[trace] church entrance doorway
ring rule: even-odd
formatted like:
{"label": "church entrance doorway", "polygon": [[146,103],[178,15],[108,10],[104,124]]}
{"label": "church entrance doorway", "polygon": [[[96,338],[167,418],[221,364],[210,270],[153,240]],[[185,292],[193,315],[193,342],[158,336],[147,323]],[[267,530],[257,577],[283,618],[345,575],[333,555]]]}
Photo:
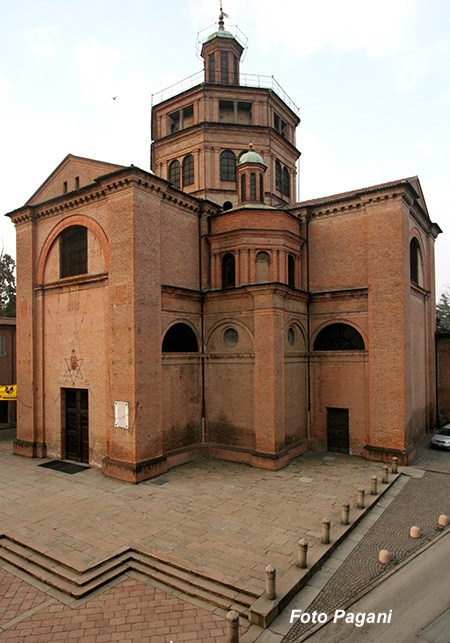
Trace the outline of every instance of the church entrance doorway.
{"label": "church entrance doorway", "polygon": [[88,401],[88,391],[83,389],[64,389],[65,409],[65,455],[66,459],[88,463],[89,461],[89,424]]}
{"label": "church entrance doorway", "polygon": [[327,408],[327,450],[331,452],[344,453],[349,453],[349,414],[348,409],[331,408]]}

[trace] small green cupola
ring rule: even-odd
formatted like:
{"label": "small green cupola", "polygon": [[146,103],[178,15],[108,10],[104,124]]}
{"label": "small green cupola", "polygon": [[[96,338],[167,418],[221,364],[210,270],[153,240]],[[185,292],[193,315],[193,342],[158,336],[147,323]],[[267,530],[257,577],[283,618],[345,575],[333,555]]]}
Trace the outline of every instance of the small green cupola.
{"label": "small green cupola", "polygon": [[249,143],[249,150],[241,156],[237,165],[238,197],[240,204],[249,203],[264,203],[264,174],[267,168],[261,155],[254,151],[252,143]]}

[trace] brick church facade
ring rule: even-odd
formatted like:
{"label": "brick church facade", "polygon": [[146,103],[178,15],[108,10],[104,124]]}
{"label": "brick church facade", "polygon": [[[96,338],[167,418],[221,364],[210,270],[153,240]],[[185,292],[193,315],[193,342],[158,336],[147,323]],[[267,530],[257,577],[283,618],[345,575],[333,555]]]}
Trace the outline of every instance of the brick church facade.
{"label": "brick church facade", "polygon": [[413,458],[416,440],[435,425],[434,286],[434,241],[440,229],[430,220],[417,176],[305,202],[296,202],[296,160],[295,131],[299,121],[297,109],[277,84],[266,87],[241,80],[240,62],[243,46],[219,21],[219,29],[203,43],[204,75],[193,87],[153,102],[151,172],[68,155],[24,206],[9,213],[17,232],[17,340],[18,422],[15,454],[82,461],[124,481],[139,482],[198,457],[221,458],[275,470],[306,451],[316,449],[343,452],[386,461],[396,455],[404,464]]}

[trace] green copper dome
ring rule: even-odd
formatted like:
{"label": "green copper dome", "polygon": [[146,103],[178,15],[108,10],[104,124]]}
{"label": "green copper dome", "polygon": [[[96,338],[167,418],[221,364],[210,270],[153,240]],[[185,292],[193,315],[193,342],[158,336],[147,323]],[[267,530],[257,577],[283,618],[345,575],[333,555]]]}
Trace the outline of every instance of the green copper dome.
{"label": "green copper dome", "polygon": [[206,41],[207,42],[211,40],[216,37],[234,39],[234,38],[233,34],[228,31],[219,29],[219,30],[215,32],[208,37]]}
{"label": "green copper dome", "polygon": [[245,163],[255,163],[265,165],[263,158],[252,149],[253,146],[250,144],[250,148],[247,152],[242,155],[239,161],[238,165],[241,165]]}

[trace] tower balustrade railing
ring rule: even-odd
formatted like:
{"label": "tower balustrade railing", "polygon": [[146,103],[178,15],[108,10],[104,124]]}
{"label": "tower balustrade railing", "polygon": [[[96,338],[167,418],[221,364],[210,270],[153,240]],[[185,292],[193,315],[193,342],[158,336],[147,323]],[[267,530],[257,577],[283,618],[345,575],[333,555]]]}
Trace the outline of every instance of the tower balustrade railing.
{"label": "tower balustrade railing", "polygon": [[[283,89],[273,76],[240,73],[239,81],[239,85],[234,85],[231,83],[225,85],[230,87],[235,86],[246,88],[258,88],[271,89],[295,114],[299,115],[299,108]],[[153,107],[175,96],[204,83],[205,74],[204,69],[170,86],[159,92],[152,94],[151,99],[152,108]],[[224,83],[213,83],[222,85]]]}

